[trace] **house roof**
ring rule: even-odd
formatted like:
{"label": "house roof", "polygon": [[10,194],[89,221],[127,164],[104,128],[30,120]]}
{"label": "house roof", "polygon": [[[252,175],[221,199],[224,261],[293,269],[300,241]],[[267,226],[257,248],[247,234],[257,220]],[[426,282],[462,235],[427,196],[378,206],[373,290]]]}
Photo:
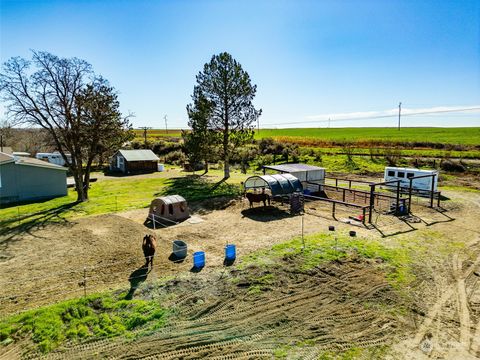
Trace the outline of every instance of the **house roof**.
{"label": "house roof", "polygon": [[293,164],[269,165],[266,165],[262,167],[264,168],[287,173],[296,172],[310,171],[321,170],[325,170],[325,168],[310,165],[306,164],[295,163]]}
{"label": "house roof", "polygon": [[16,157],[15,163],[19,165],[29,166],[33,166],[47,168],[51,169],[67,171],[68,169],[65,167],[55,164],[33,158],[27,157]]}
{"label": "house roof", "polygon": [[44,161],[29,157],[14,156],[0,152],[0,164],[4,164],[13,162],[18,165],[30,166],[34,166],[66,171],[69,170],[65,167]]}
{"label": "house roof", "polygon": [[13,151],[11,147],[2,146],[0,151],[7,154],[12,154]]}
{"label": "house roof", "polygon": [[13,162],[15,161],[13,156],[3,152],[0,152],[0,164],[3,164]]}
{"label": "house roof", "polygon": [[128,161],[157,161],[160,159],[150,150],[119,150],[118,152]]}

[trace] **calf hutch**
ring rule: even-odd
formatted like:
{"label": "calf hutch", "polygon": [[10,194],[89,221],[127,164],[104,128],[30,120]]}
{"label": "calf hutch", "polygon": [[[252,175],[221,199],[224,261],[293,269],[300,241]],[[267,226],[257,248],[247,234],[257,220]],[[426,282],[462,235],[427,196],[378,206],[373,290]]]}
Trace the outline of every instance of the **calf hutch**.
{"label": "calf hutch", "polygon": [[24,157],[16,157],[0,152],[0,203],[4,204],[8,203],[26,201],[39,200],[63,196],[67,195],[67,179],[66,181],[67,168],[32,158]]}
{"label": "calf hutch", "polygon": [[268,165],[263,166],[264,175],[268,169],[269,170],[279,172],[282,174],[288,174],[292,175],[301,182],[303,188],[306,193],[314,192],[318,191],[325,182],[325,168],[305,164],[296,163],[292,164]]}
{"label": "calf hutch", "polygon": [[178,195],[172,195],[168,196],[160,197],[154,199],[151,203],[149,210],[148,218],[154,222],[164,224],[166,221],[168,226],[179,222],[189,218],[189,211],[188,206],[186,200],[182,196]]}
{"label": "calf hutch", "polygon": [[111,158],[110,166],[110,170],[113,171],[120,172],[124,174],[138,173],[149,172],[154,172],[158,170],[158,164],[159,158],[150,150],[118,150]]}

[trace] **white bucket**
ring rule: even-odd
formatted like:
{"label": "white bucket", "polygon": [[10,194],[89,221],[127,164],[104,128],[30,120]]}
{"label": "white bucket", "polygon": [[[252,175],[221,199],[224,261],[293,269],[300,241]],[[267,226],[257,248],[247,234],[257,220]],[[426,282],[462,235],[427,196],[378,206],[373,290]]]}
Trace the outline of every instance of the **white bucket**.
{"label": "white bucket", "polygon": [[163,172],[164,170],[164,164],[158,163],[158,172]]}

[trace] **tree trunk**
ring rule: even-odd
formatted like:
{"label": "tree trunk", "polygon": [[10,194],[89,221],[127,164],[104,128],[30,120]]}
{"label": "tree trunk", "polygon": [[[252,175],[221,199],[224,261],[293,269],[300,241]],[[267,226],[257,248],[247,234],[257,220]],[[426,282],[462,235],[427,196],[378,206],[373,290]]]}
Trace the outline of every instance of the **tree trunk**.
{"label": "tree trunk", "polygon": [[84,179],[83,183],[84,195],[85,200],[88,200],[88,195],[90,179],[91,166],[93,161],[93,158],[89,159],[88,158],[87,164],[85,170]]}
{"label": "tree trunk", "polygon": [[228,179],[230,176],[229,162],[228,155],[225,157],[224,164],[224,179]]}
{"label": "tree trunk", "polygon": [[75,181],[75,186],[77,193],[77,202],[83,202],[88,200],[88,190],[87,192],[84,185],[83,172],[83,168],[81,159],[75,159],[73,164],[72,165],[71,170],[72,170]]}
{"label": "tree trunk", "polygon": [[205,165],[204,174],[207,174],[209,170],[208,165],[208,159],[205,159],[204,162]]}
{"label": "tree trunk", "polygon": [[[224,127],[225,125],[223,136],[223,149],[224,171],[224,179],[228,179],[230,177],[229,160],[228,144],[229,142],[229,125],[228,112],[226,109],[225,112]],[[227,108],[227,102],[225,99],[225,109]]]}

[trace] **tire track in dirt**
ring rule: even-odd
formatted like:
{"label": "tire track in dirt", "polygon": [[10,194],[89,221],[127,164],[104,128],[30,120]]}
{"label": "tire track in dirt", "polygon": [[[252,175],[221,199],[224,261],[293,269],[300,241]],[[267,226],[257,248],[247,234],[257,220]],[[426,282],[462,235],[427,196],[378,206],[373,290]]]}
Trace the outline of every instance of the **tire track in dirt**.
{"label": "tire track in dirt", "polygon": [[[385,298],[389,303],[395,301],[393,290],[386,284],[382,275],[367,264],[346,262],[312,270],[308,273],[289,272],[288,266],[278,268],[274,277],[282,286],[273,286],[258,295],[249,295],[247,286],[239,286],[226,280],[218,284],[213,291],[207,278],[192,297],[177,291],[177,300],[182,301],[177,307],[176,318],[171,320],[168,325],[151,335],[140,337],[131,342],[125,339],[105,340],[69,346],[48,355],[45,359],[89,359],[103,357],[114,359],[189,359],[199,358],[232,359],[271,358],[274,350],[283,344],[290,344],[308,340],[317,344],[319,351],[330,350],[346,350],[353,346],[376,346],[388,343],[403,330],[405,322],[385,312],[384,306],[365,308],[364,302],[382,304]],[[189,289],[199,287],[193,283],[183,291],[190,293]],[[254,274],[253,278],[263,276],[262,272]],[[175,283],[178,290],[182,283]],[[165,291],[170,292],[171,288],[166,286]]]}
{"label": "tire track in dirt", "polygon": [[[427,354],[432,350],[431,339],[432,335],[429,331],[433,328],[433,322],[439,320],[445,315],[440,313],[449,300],[453,298],[455,300],[459,323],[458,328],[459,335],[458,342],[463,350],[459,351],[474,352],[475,355],[478,351],[472,348],[476,339],[477,334],[472,338],[472,320],[470,315],[469,302],[469,298],[466,286],[466,282],[473,274],[475,270],[480,264],[480,255],[463,271],[463,261],[462,261],[459,253],[453,254],[452,262],[453,274],[455,279],[455,283],[446,288],[440,298],[428,311],[413,340],[413,350],[420,348]],[[469,247],[476,246],[480,241],[478,238],[466,245]]]}

